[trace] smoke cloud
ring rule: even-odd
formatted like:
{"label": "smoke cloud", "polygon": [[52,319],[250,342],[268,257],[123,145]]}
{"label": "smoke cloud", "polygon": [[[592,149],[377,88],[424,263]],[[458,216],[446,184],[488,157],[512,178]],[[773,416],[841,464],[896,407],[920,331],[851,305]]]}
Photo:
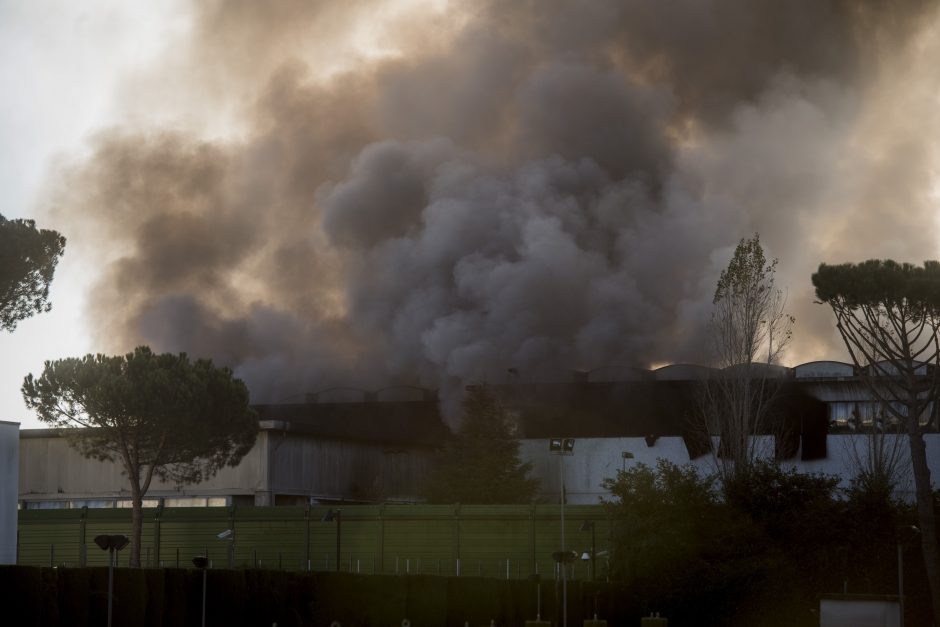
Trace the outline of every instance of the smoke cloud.
{"label": "smoke cloud", "polygon": [[120,101],[125,116],[53,180],[50,211],[98,274],[87,314],[103,352],[125,351],[138,344],[216,358],[248,381],[255,402],[275,401],[336,385],[418,384],[453,391],[473,381],[504,382],[511,367],[525,380],[559,379],[575,368],[703,360],[714,284],[739,239],[760,232],[798,321],[790,361],[843,356],[827,310],[813,304],[809,278],[817,264],[886,256],[915,260],[937,257],[938,85],[932,61],[940,55],[938,10],[927,1],[780,2],[773,0],[462,2],[453,4],[283,1],[263,4],[220,0],[193,7],[190,27],[150,71],[129,80]]}

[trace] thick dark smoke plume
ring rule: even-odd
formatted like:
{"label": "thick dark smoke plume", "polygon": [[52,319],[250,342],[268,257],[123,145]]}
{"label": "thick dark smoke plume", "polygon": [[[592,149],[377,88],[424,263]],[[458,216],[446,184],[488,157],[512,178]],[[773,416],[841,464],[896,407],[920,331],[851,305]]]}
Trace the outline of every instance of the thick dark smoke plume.
{"label": "thick dark smoke plume", "polygon": [[798,321],[791,360],[841,356],[827,312],[813,304],[808,277],[817,263],[884,255],[916,260],[937,255],[934,183],[936,14],[933,2],[863,0],[511,1],[456,2],[431,9],[426,3],[217,1],[194,6],[190,30],[150,72],[127,81],[124,121],[98,135],[87,160],[77,161],[57,181],[54,212],[72,224],[70,237],[101,270],[88,309],[102,351],[122,351],[138,343],[217,358],[249,381],[254,401],[273,401],[335,385],[417,384],[453,390],[468,381],[504,382],[511,367],[525,380],[560,378],[572,369],[704,359],[704,331],[717,275],[739,239],[757,232],[780,264],[780,278]]}

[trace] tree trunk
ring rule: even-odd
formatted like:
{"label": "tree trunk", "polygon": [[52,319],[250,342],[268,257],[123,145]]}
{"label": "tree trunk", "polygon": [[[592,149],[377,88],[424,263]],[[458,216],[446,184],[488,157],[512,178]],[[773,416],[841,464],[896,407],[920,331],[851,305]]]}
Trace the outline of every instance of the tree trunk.
{"label": "tree trunk", "polygon": [[915,484],[915,490],[923,558],[931,596],[934,625],[940,626],[940,554],[937,543],[936,528],[929,468],[927,464],[925,443],[916,416],[911,417],[909,412],[908,425],[911,459]]}
{"label": "tree trunk", "polygon": [[131,549],[129,566],[134,567],[140,567],[141,544],[142,528],[142,496],[140,488],[132,484],[132,524],[130,550]]}

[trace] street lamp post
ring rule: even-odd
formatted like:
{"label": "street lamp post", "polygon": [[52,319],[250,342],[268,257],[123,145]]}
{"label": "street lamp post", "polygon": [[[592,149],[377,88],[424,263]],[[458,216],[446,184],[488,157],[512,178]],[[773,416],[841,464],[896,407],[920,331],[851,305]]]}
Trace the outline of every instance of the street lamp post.
{"label": "street lamp post", "polygon": [[336,564],[335,569],[338,573],[340,570],[341,548],[341,529],[342,509],[333,510],[331,507],[321,520],[324,522],[336,521]]}
{"label": "street lamp post", "polygon": [[[573,455],[574,439],[570,438],[551,438],[549,448],[551,454],[562,456],[560,460],[560,518],[561,528],[560,532],[561,548],[561,553],[566,555],[565,540],[565,506],[566,502],[564,465],[564,456]],[[567,627],[567,561],[562,561],[558,563],[561,570],[562,592],[562,627]]]}
{"label": "street lamp post", "polygon": [[535,573],[529,576],[529,580],[536,583],[537,594],[536,613],[536,622],[541,622],[541,577],[539,573]]}
{"label": "street lamp post", "polygon": [[206,601],[207,575],[207,570],[209,561],[207,556],[195,556],[192,560],[193,565],[202,571],[202,604],[201,623],[202,627],[205,627]]}
{"label": "street lamp post", "polygon": [[903,581],[903,546],[906,540],[920,533],[919,528],[913,525],[898,526],[897,547],[898,573],[898,591],[900,618],[899,627],[904,627],[905,623],[904,613],[905,607]]}
{"label": "street lamp post", "polygon": [[113,589],[113,573],[116,560],[116,554],[129,544],[129,539],[123,535],[100,535],[95,537],[94,542],[103,550],[107,550],[109,554],[108,589],[108,603],[107,626],[111,627],[112,623]]}
{"label": "street lamp post", "polygon": [[588,520],[583,522],[580,528],[580,532],[591,531],[591,549],[590,553],[591,571],[591,582],[596,581],[596,535],[595,522]]}

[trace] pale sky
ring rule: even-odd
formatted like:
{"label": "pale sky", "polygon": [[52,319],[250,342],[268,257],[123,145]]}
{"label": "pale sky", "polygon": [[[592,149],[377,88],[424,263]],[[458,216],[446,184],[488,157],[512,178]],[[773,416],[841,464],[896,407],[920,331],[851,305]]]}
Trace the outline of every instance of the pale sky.
{"label": "pale sky", "polygon": [[[114,121],[115,93],[122,78],[149,64],[165,38],[184,26],[178,2],[131,3],[120,0],[84,0],[80,2],[44,0],[0,0],[0,129],[0,212],[7,218],[33,218],[40,208],[43,182],[57,159],[70,159],[82,154],[90,134]],[[13,333],[0,333],[0,420],[19,422],[24,429],[43,426],[25,407],[19,389],[26,373],[39,373],[45,360],[93,352],[83,321],[84,288],[91,277],[67,246],[51,288],[52,311],[21,322]],[[40,227],[57,228],[40,218]]]}

